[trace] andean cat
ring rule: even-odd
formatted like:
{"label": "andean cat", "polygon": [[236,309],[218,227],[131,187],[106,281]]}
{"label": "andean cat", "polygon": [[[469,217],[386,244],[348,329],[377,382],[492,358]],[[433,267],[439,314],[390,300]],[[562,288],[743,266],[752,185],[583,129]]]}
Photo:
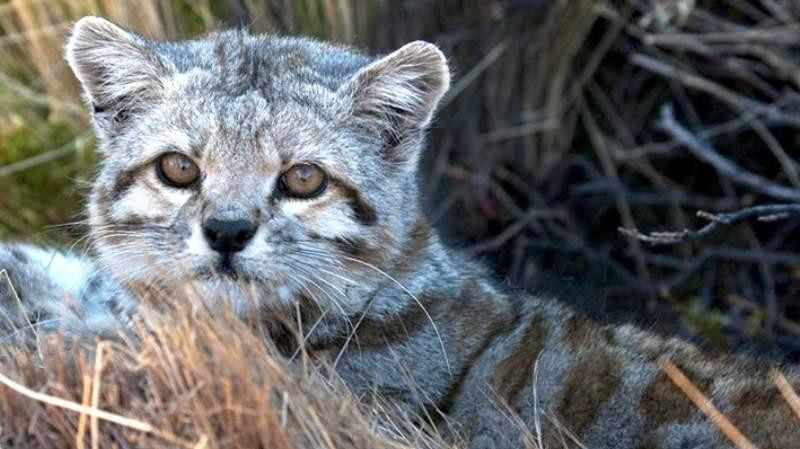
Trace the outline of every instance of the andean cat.
{"label": "andean cat", "polygon": [[[354,49],[301,38],[255,35],[242,30],[221,32],[194,40],[166,42],[147,39],[95,16],[77,22],[65,51],[70,66],[82,84],[103,159],[87,205],[92,254],[81,259],[23,245],[0,247],[0,268],[6,269],[17,291],[0,281],[3,312],[21,331],[27,324],[77,333],[107,332],[124,326],[136,312],[137,292],[155,288],[183,288],[231,305],[241,316],[258,316],[271,323],[275,341],[289,349],[297,342],[288,326],[299,306],[306,347],[335,364],[338,374],[358,393],[374,391],[413,414],[447,418],[446,432],[458,432],[472,448],[516,448],[532,442],[552,447],[622,448],[718,448],[732,445],[660,369],[659,361],[669,357],[759,448],[800,448],[800,422],[772,383],[770,367],[753,361],[706,356],[687,343],[659,338],[630,326],[599,326],[558,303],[509,291],[497,283],[479,264],[443,244],[420,209],[416,170],[429,124],[451,80],[445,56],[432,44],[416,41],[377,59]],[[795,387],[800,386],[800,371],[791,367],[786,374]]]}

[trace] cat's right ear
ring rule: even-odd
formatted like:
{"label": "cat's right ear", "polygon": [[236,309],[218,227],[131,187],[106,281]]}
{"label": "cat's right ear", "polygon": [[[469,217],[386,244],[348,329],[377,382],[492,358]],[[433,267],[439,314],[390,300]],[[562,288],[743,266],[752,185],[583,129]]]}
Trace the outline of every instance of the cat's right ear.
{"label": "cat's right ear", "polygon": [[98,125],[102,127],[104,122],[119,122],[143,103],[158,96],[163,89],[163,81],[169,72],[169,64],[146,46],[144,38],[127,31],[107,20],[96,16],[87,16],[79,20],[74,26],[65,50],[66,60],[83,87],[84,93]]}

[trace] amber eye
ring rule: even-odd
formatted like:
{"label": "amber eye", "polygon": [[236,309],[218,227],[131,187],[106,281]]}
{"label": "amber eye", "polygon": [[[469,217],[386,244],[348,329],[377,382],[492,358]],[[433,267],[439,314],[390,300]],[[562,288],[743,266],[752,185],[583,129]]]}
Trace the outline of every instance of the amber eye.
{"label": "amber eye", "polygon": [[198,166],[188,157],[179,153],[173,152],[162,155],[156,162],[156,171],[161,181],[170,186],[182,188],[187,187],[195,182],[200,176],[200,171]]}
{"label": "amber eye", "polygon": [[327,176],[323,170],[316,166],[311,164],[297,164],[290,168],[281,175],[280,186],[288,195],[299,198],[311,198],[320,195],[325,189],[327,185]]}

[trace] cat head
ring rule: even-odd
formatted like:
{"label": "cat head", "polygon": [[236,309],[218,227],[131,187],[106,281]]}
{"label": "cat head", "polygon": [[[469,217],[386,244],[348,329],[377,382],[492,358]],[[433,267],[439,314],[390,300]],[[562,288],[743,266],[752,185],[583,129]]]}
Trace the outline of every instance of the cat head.
{"label": "cat head", "polygon": [[[195,40],[168,42],[146,39],[99,17],[86,17],[76,22],[66,48],[66,60],[81,83],[103,158],[88,206],[90,229],[99,262],[125,283],[185,284],[211,292],[224,291],[241,310],[273,301],[288,303],[304,296],[346,312],[362,308],[351,289],[368,288],[383,279],[379,269],[402,253],[420,217],[416,173],[425,131],[450,81],[446,58],[432,43],[414,42],[376,59],[350,48],[305,39],[251,34],[242,30],[218,32]],[[237,292],[255,292],[255,301],[245,301]]]}

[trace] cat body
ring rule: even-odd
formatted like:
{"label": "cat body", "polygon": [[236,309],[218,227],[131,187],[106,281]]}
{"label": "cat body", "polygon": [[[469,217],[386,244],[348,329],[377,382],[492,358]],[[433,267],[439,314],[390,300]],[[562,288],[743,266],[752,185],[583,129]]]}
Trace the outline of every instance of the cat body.
{"label": "cat body", "polygon": [[[517,293],[497,285],[483,267],[442,242],[421,211],[416,176],[426,130],[450,80],[445,58],[433,44],[414,42],[376,59],[352,49],[303,39],[251,35],[243,31],[227,31],[196,40],[173,43],[151,41],[99,18],[87,17],[75,24],[66,57],[84,88],[103,159],[89,202],[89,225],[94,251],[92,260],[71,259],[90,274],[70,287],[57,281],[46,265],[25,254],[41,251],[30,247],[0,247],[0,270],[5,267],[22,298],[0,289],[5,311],[17,328],[24,328],[27,319],[15,303],[41,308],[37,323],[61,314],[57,328],[78,332],[125,327],[136,310],[137,292],[151,290],[193,292],[199,301],[226,302],[242,316],[268,321],[274,340],[290,354],[300,346],[331,368],[359,395],[377,394],[413,417],[434,423],[440,431],[474,448],[563,447],[671,449],[733,447],[729,441],[661,370],[661,363],[669,358],[760,447],[787,448],[800,444],[800,422],[772,383],[771,366],[732,357],[709,357],[684,342],[662,339],[628,326],[599,326],[556,302]],[[65,315],[61,310],[64,297],[74,298],[78,310]],[[785,373],[792,385],[800,384],[800,372],[792,368]]]}

